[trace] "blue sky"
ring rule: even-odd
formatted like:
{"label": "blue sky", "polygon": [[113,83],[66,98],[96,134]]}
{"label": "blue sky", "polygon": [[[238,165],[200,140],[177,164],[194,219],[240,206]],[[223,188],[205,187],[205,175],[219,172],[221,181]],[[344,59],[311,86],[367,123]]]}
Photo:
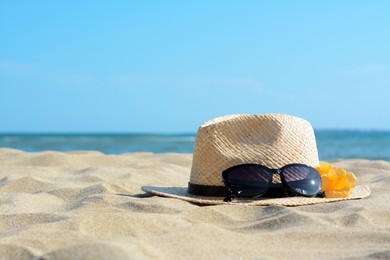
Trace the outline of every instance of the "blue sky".
{"label": "blue sky", "polygon": [[337,129],[390,129],[390,1],[135,1],[14,1],[2,0],[0,7],[0,132],[150,132],[161,133],[196,132],[198,126],[209,119],[226,114],[241,113],[285,113],[305,118],[316,128]]}

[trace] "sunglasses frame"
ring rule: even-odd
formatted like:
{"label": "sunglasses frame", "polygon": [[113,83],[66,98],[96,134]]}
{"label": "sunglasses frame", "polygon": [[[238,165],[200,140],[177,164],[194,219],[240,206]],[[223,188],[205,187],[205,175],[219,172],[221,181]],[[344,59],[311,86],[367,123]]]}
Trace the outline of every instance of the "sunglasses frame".
{"label": "sunglasses frame", "polygon": [[[281,181],[286,194],[286,196],[293,196],[295,195],[307,197],[313,197],[318,196],[322,197],[324,196],[321,191],[322,181],[319,172],[314,168],[310,166],[303,164],[295,163],[286,165],[280,168],[275,169],[271,169],[265,166],[260,164],[250,163],[244,163],[246,164],[241,164],[233,166],[227,169],[222,172],[223,181],[227,188],[229,189],[230,193],[223,201],[230,201],[236,197],[249,198],[258,198],[262,196],[268,192],[271,188],[272,184],[273,175],[278,174],[280,175]],[[232,190],[231,185],[229,182],[229,177],[230,173],[237,169],[237,168],[246,167],[249,166],[254,166],[262,168],[270,172],[270,176],[267,187],[265,191],[253,196],[245,196],[238,193],[233,189]],[[283,172],[286,168],[292,167],[293,166],[302,166],[308,168],[314,169],[318,174],[320,183],[318,192],[313,195],[301,194],[297,192],[292,188],[290,187],[288,183],[285,179]]]}

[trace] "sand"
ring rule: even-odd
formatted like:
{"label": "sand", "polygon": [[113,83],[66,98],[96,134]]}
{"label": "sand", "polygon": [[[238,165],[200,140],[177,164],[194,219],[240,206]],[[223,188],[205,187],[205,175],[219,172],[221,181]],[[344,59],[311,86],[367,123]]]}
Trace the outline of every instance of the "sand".
{"label": "sand", "polygon": [[179,200],[145,194],[141,189],[141,185],[170,181],[173,186],[185,186],[188,181],[192,158],[192,154],[158,154],[140,153],[117,155],[105,155],[99,152],[83,151],[66,153],[54,152],[30,153],[4,148],[0,150],[0,259],[7,259],[184,259],[278,259],[390,258],[390,161],[347,160],[335,162],[336,165],[353,171],[361,184],[369,185],[372,191],[371,196],[365,199],[296,207],[270,206],[237,206],[233,205],[202,206]]}

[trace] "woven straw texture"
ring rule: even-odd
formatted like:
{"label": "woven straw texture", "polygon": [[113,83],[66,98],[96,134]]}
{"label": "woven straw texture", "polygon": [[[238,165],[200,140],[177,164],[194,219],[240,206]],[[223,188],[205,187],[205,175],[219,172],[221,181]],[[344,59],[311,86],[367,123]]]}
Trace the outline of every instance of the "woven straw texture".
{"label": "woven straw texture", "polygon": [[[222,171],[232,166],[244,163],[255,163],[264,165],[270,168],[280,168],[288,164],[295,163],[300,163],[312,166],[319,166],[317,147],[313,129],[309,122],[297,117],[283,114],[265,114],[261,115],[251,114],[239,114],[220,117],[207,122],[200,127],[197,135],[190,178],[190,182],[194,184],[216,186],[224,186],[221,175]],[[280,180],[274,180],[274,182],[280,182]]]}

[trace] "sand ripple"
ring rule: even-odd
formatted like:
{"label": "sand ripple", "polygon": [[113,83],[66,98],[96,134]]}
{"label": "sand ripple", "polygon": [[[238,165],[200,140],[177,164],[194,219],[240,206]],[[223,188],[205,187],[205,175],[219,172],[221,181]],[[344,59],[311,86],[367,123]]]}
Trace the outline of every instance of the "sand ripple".
{"label": "sand ripple", "polygon": [[27,153],[10,149],[0,149],[0,259],[213,259],[261,259],[275,258],[280,259],[379,258],[390,259],[390,163],[382,161],[352,160],[336,162],[338,166],[354,171],[361,183],[371,186],[372,194],[368,199],[297,207],[284,207],[276,206],[262,207],[221,205],[215,206],[201,206],[179,200],[152,196],[141,191],[140,186],[168,182],[175,186],[185,186],[188,180],[191,163],[191,154],[160,154],[139,153],[113,156],[100,153],[83,151],[68,153],[51,152],[37,153]]}

